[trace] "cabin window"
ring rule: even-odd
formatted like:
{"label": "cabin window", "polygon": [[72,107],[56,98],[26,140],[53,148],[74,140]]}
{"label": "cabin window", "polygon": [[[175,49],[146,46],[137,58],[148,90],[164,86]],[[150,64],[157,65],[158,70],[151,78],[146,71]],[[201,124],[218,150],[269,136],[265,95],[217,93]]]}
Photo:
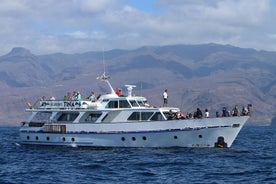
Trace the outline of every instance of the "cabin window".
{"label": "cabin window", "polygon": [[120,100],[119,103],[119,108],[130,108],[130,105],[127,100]]}
{"label": "cabin window", "polygon": [[169,112],[163,112],[163,113],[168,120],[169,117]]}
{"label": "cabin window", "polygon": [[138,107],[139,106],[137,102],[135,100],[131,100],[129,101],[132,107]]}
{"label": "cabin window", "polygon": [[160,121],[165,120],[161,113],[160,112],[156,112],[151,118],[151,121]]}
{"label": "cabin window", "polygon": [[93,113],[89,113],[85,118],[84,121],[87,122],[96,122],[98,118],[103,114],[101,113],[100,113],[96,112],[98,113],[94,112]]}
{"label": "cabin window", "polygon": [[152,116],[153,112],[134,112],[129,116],[128,120],[147,120]]}
{"label": "cabin window", "polygon": [[79,114],[80,113],[75,112],[77,113],[62,113],[57,120],[58,121],[74,121],[77,117]]}
{"label": "cabin window", "polygon": [[118,108],[118,101],[117,100],[115,101],[111,101],[107,104],[106,108]]}
{"label": "cabin window", "polygon": [[108,102],[110,100],[108,99],[103,99],[102,102]]}
{"label": "cabin window", "polygon": [[106,108],[130,108],[130,105],[127,100],[121,100],[117,101],[113,100],[114,101],[110,101],[107,105]]}
{"label": "cabin window", "polygon": [[145,103],[144,105],[143,101],[138,100],[137,103],[138,101],[139,106],[145,106]]}
{"label": "cabin window", "polygon": [[36,114],[32,120],[32,122],[50,122],[50,118],[52,114],[52,112],[40,112],[36,113]]}

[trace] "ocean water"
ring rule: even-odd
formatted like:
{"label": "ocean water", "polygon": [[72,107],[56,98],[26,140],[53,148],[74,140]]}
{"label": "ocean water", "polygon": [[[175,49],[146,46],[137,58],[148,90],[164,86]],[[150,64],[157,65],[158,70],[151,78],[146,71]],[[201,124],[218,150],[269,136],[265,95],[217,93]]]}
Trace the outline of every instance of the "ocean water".
{"label": "ocean water", "polygon": [[141,148],[117,148],[101,149],[62,147],[40,146],[28,146],[20,145],[19,138],[19,127],[0,127],[0,184],[11,183],[19,184],[30,183],[36,184],[43,183],[47,184],[56,183],[76,184],[83,183],[181,183],[251,183],[276,183],[276,127],[249,126],[245,126],[242,130],[231,148],[224,149],[214,148],[177,148],[163,149]]}

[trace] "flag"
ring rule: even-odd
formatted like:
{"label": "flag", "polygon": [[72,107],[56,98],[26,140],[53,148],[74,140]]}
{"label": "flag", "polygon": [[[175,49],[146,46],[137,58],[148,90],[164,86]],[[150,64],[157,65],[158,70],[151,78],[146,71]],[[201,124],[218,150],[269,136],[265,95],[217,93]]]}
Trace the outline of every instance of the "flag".
{"label": "flag", "polygon": [[29,109],[34,109],[33,105],[27,100],[25,99],[27,105]]}

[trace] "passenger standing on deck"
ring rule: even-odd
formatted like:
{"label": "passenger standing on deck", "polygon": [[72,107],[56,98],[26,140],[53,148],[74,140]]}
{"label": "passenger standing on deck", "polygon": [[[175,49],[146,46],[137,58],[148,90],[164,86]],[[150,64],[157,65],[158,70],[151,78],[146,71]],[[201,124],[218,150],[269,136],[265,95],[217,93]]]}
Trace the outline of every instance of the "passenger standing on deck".
{"label": "passenger standing on deck", "polygon": [[92,91],[89,97],[88,98],[91,102],[95,102],[95,95],[93,91]]}
{"label": "passenger standing on deck", "polygon": [[68,92],[67,93],[64,97],[64,99],[65,101],[70,100],[71,100],[71,94],[72,93]]}
{"label": "passenger standing on deck", "polygon": [[237,105],[235,105],[235,106],[232,112],[233,112],[233,116],[239,116],[239,110]]}
{"label": "passenger standing on deck", "polygon": [[247,107],[243,106],[242,111],[242,113],[241,113],[243,116],[248,115],[248,111],[249,112]]}
{"label": "passenger standing on deck", "polygon": [[72,100],[76,100],[77,98],[77,91],[73,91],[73,93]]}
{"label": "passenger standing on deck", "polygon": [[117,97],[120,97],[121,93],[121,89],[119,88],[118,87],[115,93],[119,96]]}
{"label": "passenger standing on deck", "polygon": [[194,117],[198,118],[202,118],[203,116],[202,112],[199,107],[198,109],[197,107],[197,111],[195,112],[196,116]]}
{"label": "passenger standing on deck", "polygon": [[168,105],[168,93],[166,88],[163,94],[163,99],[164,103],[163,101],[163,107],[167,107]]}
{"label": "passenger standing on deck", "polygon": [[227,116],[227,112],[226,107],[223,107],[222,112],[222,117],[226,117]]}
{"label": "passenger standing on deck", "polygon": [[181,111],[177,111],[176,115],[176,119],[180,120],[181,119],[185,119],[185,118],[182,113]]}
{"label": "passenger standing on deck", "polygon": [[205,109],[205,118],[209,118],[210,117],[208,109]]}
{"label": "passenger standing on deck", "polygon": [[171,110],[169,110],[168,120],[172,120],[176,118],[175,113]]}
{"label": "passenger standing on deck", "polygon": [[72,100],[71,93],[69,92],[67,92],[67,100]]}
{"label": "passenger standing on deck", "polygon": [[80,101],[81,99],[81,95],[79,91],[78,91],[76,96],[76,100]]}

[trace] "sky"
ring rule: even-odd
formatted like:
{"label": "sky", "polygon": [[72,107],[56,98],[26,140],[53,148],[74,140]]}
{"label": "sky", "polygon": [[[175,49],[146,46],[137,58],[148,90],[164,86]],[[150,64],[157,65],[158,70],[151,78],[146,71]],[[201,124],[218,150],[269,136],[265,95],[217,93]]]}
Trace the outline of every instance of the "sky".
{"label": "sky", "polygon": [[0,55],[7,54],[13,47],[23,47],[28,49],[33,53],[38,55],[55,53],[59,52],[72,54],[90,51],[98,51],[116,49],[133,49],[145,46],[157,46],[179,44],[200,44],[209,43],[228,44],[244,48],[253,48],[257,50],[261,50],[276,51],[276,1],[272,0],[157,0],[0,0]]}

